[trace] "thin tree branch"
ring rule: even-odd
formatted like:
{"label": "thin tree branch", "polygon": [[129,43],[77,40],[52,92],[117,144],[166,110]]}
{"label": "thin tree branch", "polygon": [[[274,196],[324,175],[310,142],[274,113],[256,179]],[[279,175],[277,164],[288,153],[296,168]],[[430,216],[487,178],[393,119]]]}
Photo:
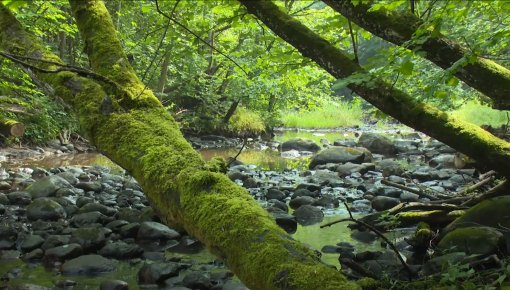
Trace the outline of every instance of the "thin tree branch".
{"label": "thin tree branch", "polygon": [[411,278],[416,276],[416,272],[412,269],[410,267],[404,260],[400,254],[400,253],[394,244],[381,232],[371,225],[367,223],[360,220],[354,218],[351,211],[346,202],[344,202],[344,206],[345,206],[349,214],[349,218],[346,218],[331,222],[319,227],[322,228],[346,221],[351,221],[356,223],[369,229],[386,242],[395,253],[397,257],[404,267],[409,274],[410,279]]}
{"label": "thin tree branch", "polygon": [[[23,66],[43,73],[57,73],[65,71],[73,72],[81,76],[90,77],[96,80],[112,85],[117,88],[121,88],[119,84],[108,78],[86,69],[67,65],[56,62],[38,59],[13,55],[5,52],[0,51],[0,55],[10,60]],[[38,61],[55,65],[60,66],[53,70],[41,68],[34,65],[27,63],[19,58],[23,58]]]}
{"label": "thin tree branch", "polygon": [[356,41],[353,30],[351,20],[348,19],[348,22],[349,30],[351,38],[354,55],[354,61],[359,64],[359,59],[357,50],[357,46]]}
{"label": "thin tree branch", "polygon": [[233,59],[218,49],[211,45],[194,32],[178,21],[161,10],[159,5],[159,1],[157,0],[155,1],[156,5],[157,12],[176,24],[194,36],[200,41],[210,47],[217,52],[232,62],[240,69],[249,77],[249,75],[247,71]]}

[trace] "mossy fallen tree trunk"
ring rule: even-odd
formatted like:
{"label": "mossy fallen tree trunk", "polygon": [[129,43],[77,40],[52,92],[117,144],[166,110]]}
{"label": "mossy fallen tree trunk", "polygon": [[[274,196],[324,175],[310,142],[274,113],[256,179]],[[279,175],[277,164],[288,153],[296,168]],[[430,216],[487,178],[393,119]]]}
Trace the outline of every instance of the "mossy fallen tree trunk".
{"label": "mossy fallen tree trunk", "polygon": [[[92,69],[103,77],[98,81],[80,76],[74,72],[43,73],[37,72],[39,78],[53,86],[57,94],[75,109],[80,119],[80,123],[92,142],[107,156],[130,172],[141,184],[151,203],[163,221],[170,225],[181,227],[200,240],[214,253],[224,260],[231,270],[251,289],[358,289],[358,285],[348,281],[337,271],[321,263],[313,251],[293,239],[279,228],[267,212],[258,205],[246,191],[229,180],[225,175],[213,171],[220,169],[224,164],[205,163],[200,156],[182,136],[176,123],[149,89],[140,82],[126,58],[110,17],[102,2],[93,0],[75,0],[71,4],[80,32],[85,43]],[[23,30],[12,14],[0,3],[0,48],[9,53],[42,60],[42,62],[30,60],[30,64],[46,69],[55,69],[61,61],[57,56],[46,50],[40,42]]]}
{"label": "mossy fallen tree trunk", "polygon": [[[375,11],[369,11],[372,4],[358,1],[355,5],[352,0],[324,0],[325,3],[338,12],[364,29],[385,40],[401,46],[409,42],[423,23],[423,21],[412,13],[406,12],[389,11],[383,8]],[[492,99],[494,108],[510,110],[510,70],[488,59],[476,57],[456,72],[455,76],[470,86]],[[410,42],[407,48],[426,52],[424,57],[444,69],[451,67],[454,63],[463,58],[469,58],[470,53],[459,44],[443,35],[433,37],[433,30],[424,30],[422,37],[427,39],[421,44]]]}
{"label": "mossy fallen tree trunk", "polygon": [[370,74],[349,58],[348,54],[336,48],[311,30],[282,11],[270,1],[260,1],[238,0],[253,14],[267,25],[271,30],[300,51],[303,56],[310,58],[337,78],[343,78],[356,74],[363,74],[364,81],[360,84],[350,84],[349,88],[376,107],[403,123],[441,141],[476,160],[480,161],[510,178],[510,144],[496,137],[477,126],[454,118],[434,107],[427,104],[418,102],[410,96],[395,88],[390,84],[374,75]]}
{"label": "mossy fallen tree trunk", "polygon": [[5,137],[19,137],[23,136],[25,131],[25,127],[23,124],[11,119],[0,119],[0,134]]}

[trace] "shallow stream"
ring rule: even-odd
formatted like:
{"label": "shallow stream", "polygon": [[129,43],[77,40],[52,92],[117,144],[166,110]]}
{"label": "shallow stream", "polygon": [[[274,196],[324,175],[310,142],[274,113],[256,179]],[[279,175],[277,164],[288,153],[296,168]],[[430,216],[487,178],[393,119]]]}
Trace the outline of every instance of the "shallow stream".
{"label": "shallow stream", "polygon": [[[320,230],[320,225],[339,219],[348,217],[347,211],[342,207],[325,211],[325,217],[322,223],[309,226],[298,225],[297,233],[291,235],[296,239],[309,245],[313,248],[320,251],[324,245],[334,245],[340,242],[349,242],[359,251],[381,249],[377,242],[370,244],[359,242],[350,238],[351,230],[347,227],[347,223],[341,223]],[[58,155],[52,155],[41,158],[11,160],[3,164],[4,167],[33,167],[50,168],[78,165],[97,165],[110,168],[115,174],[124,172],[120,167],[104,156],[98,153],[80,153],[82,154]],[[310,158],[286,159],[281,157],[279,152],[269,149],[262,150],[248,149],[241,153],[237,159],[246,164],[252,164],[263,170],[270,170],[276,172],[283,172],[290,169],[304,170],[307,166]],[[0,273],[4,273],[12,269],[17,268],[24,273],[23,277],[19,282],[35,283],[39,285],[52,286],[55,279],[62,280],[61,276],[57,277],[49,269],[44,269],[41,265],[33,266],[24,263],[19,260],[14,260],[10,262],[4,263],[0,266]],[[128,262],[121,262],[116,271],[101,276],[101,280],[88,277],[65,276],[66,279],[70,279],[79,283],[81,289],[97,289],[100,282],[106,278],[123,280],[134,286],[129,289],[137,289],[136,277],[139,264],[132,265]],[[326,139],[333,144],[333,140],[355,138],[355,131],[335,132],[303,132],[286,131],[276,136],[276,140],[281,142],[296,137],[301,137],[311,139],[319,143],[320,139]],[[216,156],[228,157],[235,156],[239,150],[235,148],[221,148],[219,149],[203,149],[199,151],[206,160]],[[214,257],[205,250],[197,254],[186,255],[191,260],[213,261]],[[321,258],[327,263],[339,267],[338,254],[329,254],[323,253]],[[87,288],[81,288],[86,284]]]}

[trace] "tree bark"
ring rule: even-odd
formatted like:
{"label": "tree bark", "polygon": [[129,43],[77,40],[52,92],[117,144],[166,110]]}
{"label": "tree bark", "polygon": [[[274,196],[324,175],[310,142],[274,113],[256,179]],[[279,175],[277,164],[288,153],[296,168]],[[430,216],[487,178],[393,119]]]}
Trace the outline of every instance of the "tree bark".
{"label": "tree bark", "polygon": [[[324,0],[325,3],[338,12],[364,29],[385,40],[401,46],[410,40],[423,23],[421,19],[412,13],[406,12],[389,11],[383,8],[376,11],[369,11],[371,4],[361,3],[353,4],[351,0]],[[473,62],[469,63],[458,70],[454,75],[468,85],[492,99],[494,108],[510,110],[510,70],[490,60],[480,57],[476,57]],[[410,42],[409,49],[424,51],[426,53],[424,57],[444,69],[451,67],[455,62],[468,55],[468,51],[459,44],[443,35],[432,37],[432,31],[426,31],[424,36],[427,40],[422,44]]]}
{"label": "tree bark", "polygon": [[[161,71],[160,76],[158,82],[157,89],[156,89],[158,93],[163,93],[167,82],[168,76],[168,68],[170,61],[171,57],[171,53],[170,49],[167,48],[164,55],[164,59],[162,64],[161,65]],[[169,45],[172,46],[172,44]]]}
{"label": "tree bark", "polygon": [[[181,227],[200,240],[214,253],[224,260],[231,270],[251,289],[359,289],[358,285],[348,281],[337,271],[323,264],[312,250],[293,239],[277,226],[271,216],[254,201],[247,191],[232,182],[223,174],[215,172],[226,165],[217,161],[206,163],[183,137],[176,122],[165,110],[155,96],[138,79],[124,53],[110,17],[102,2],[94,0],[74,0],[71,4],[93,71],[112,80],[107,84],[81,77],[72,72],[61,72],[54,74],[37,73],[40,78],[54,86],[56,92],[75,109],[82,125],[90,139],[105,155],[123,167],[139,181],[154,208],[165,223]],[[25,31],[6,7],[0,4],[0,48],[11,53],[56,62],[62,61]],[[45,62],[31,62],[41,67],[54,69],[55,65]]]}
{"label": "tree bark", "polygon": [[16,137],[22,137],[25,131],[25,127],[23,124],[11,119],[0,119],[0,134],[4,136],[5,137],[12,137],[10,136]]}
{"label": "tree bark", "polygon": [[427,104],[418,102],[410,96],[392,86],[381,79],[367,72],[349,58],[348,54],[336,48],[311,30],[282,11],[270,1],[261,1],[239,0],[246,8],[279,36],[299,50],[303,56],[310,58],[337,78],[344,78],[358,73],[363,79],[362,83],[349,85],[348,87],[377,108],[405,124],[441,141],[459,151],[491,167],[507,177],[510,177],[510,144],[494,136],[476,125],[456,119],[434,107]]}

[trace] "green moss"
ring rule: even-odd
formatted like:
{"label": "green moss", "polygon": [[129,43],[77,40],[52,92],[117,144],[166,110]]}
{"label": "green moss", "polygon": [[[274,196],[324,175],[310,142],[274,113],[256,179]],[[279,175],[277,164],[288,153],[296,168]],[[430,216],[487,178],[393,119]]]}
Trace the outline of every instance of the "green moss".
{"label": "green moss", "polygon": [[486,255],[493,254],[497,252],[506,252],[505,239],[502,233],[501,233],[494,228],[477,226],[473,227],[468,227],[458,228],[445,235],[440,241],[436,249],[443,252],[456,252],[461,251],[470,254],[477,254]]}
{"label": "green moss", "polygon": [[248,136],[259,135],[265,131],[265,125],[262,119],[258,114],[243,107],[239,107],[231,118],[228,125],[228,129],[235,134],[242,136]]}
{"label": "green moss", "polygon": [[469,209],[465,211],[464,215],[458,218],[445,228],[444,232],[448,232],[460,227],[466,227],[478,225],[481,226],[487,226],[496,228],[503,227],[510,228],[510,216],[508,209],[510,206],[510,196],[502,196],[484,200]]}

